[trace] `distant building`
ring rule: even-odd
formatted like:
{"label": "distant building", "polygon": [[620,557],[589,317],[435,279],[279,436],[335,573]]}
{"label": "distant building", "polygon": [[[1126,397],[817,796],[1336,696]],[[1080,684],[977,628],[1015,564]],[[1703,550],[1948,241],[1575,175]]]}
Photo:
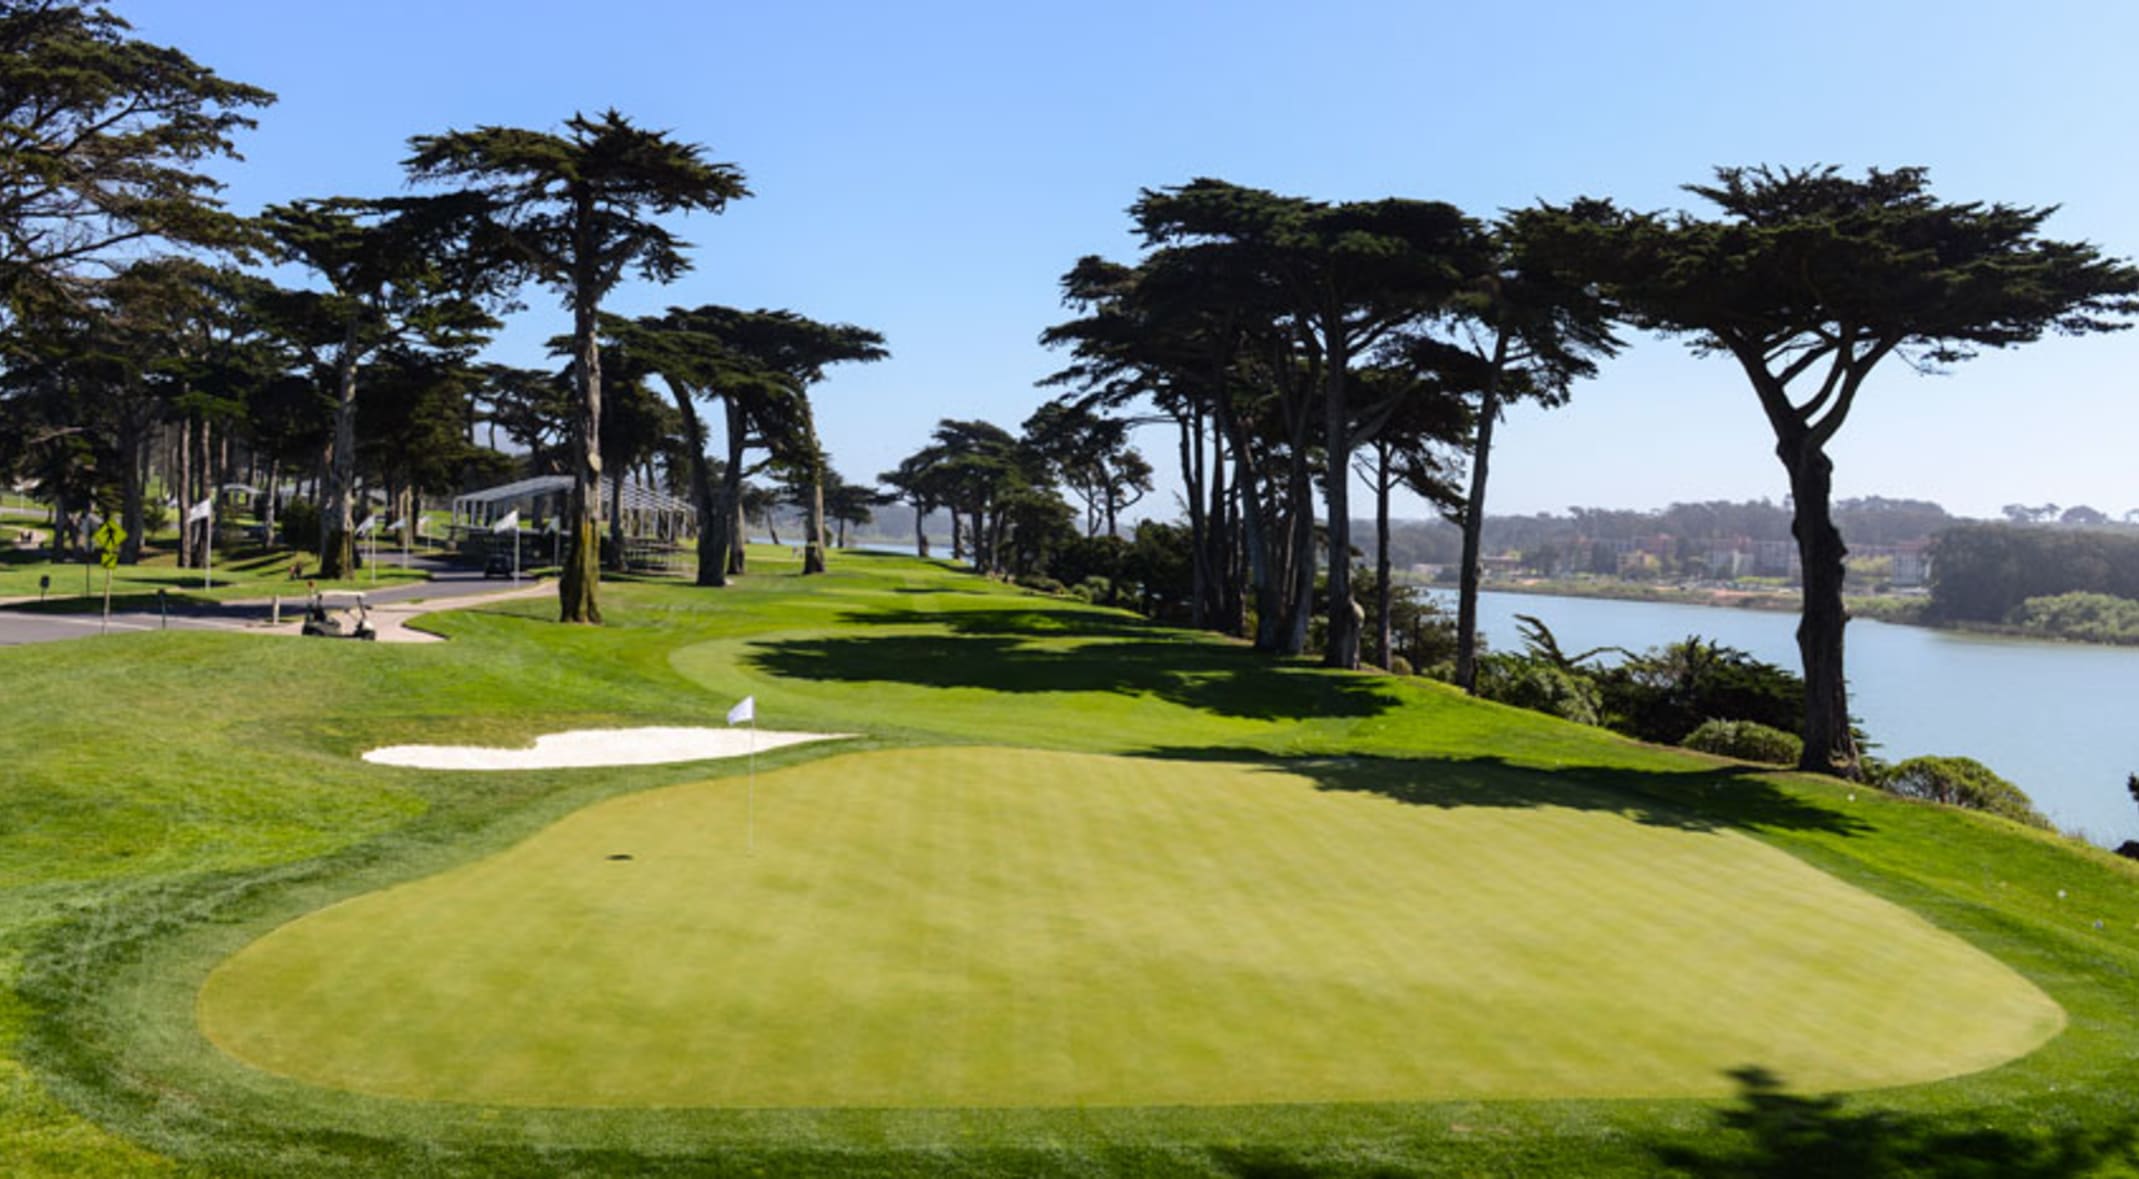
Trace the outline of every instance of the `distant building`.
{"label": "distant building", "polygon": [[1731,580],[1752,574],[1755,566],[1754,556],[1749,547],[1744,547],[1748,542],[1740,541],[1723,548],[1718,542],[1710,541],[1711,547],[1703,554],[1709,577],[1718,580]]}
{"label": "distant building", "polygon": [[1930,543],[1927,539],[1905,542],[1892,547],[1893,565],[1891,583],[1896,589],[1919,588],[1928,585],[1931,569]]}

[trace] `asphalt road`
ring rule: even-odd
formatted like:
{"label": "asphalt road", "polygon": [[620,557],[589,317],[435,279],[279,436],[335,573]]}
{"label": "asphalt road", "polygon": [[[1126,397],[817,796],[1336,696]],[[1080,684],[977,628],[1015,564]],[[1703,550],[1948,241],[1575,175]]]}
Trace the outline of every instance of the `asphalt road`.
{"label": "asphalt road", "polygon": [[[166,617],[154,611],[116,611],[107,622],[99,613],[51,614],[0,607],[0,647],[158,629],[234,630],[263,625],[271,619],[272,605],[265,600],[195,605],[172,608]],[[430,581],[400,584],[365,593],[366,602],[374,605],[417,599],[429,600],[494,593],[512,584],[504,579],[484,579],[480,567],[418,558],[410,564],[432,571]],[[300,617],[305,602],[301,585],[282,595],[282,615],[285,622]],[[334,590],[326,599],[331,610],[350,606],[353,594]]]}

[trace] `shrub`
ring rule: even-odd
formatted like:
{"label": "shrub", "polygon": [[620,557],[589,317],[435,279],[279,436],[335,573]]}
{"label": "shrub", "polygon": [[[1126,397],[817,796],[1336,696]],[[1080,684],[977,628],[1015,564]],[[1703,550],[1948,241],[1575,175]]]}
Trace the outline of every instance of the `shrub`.
{"label": "shrub", "polygon": [[284,504],[277,523],[283,547],[300,551],[317,551],[321,541],[321,513],[319,507],[310,500],[294,499]]}
{"label": "shrub", "polygon": [[1115,595],[1111,579],[1101,576],[1095,575],[1086,578],[1071,587],[1069,591],[1071,595],[1086,603],[1097,604],[1110,603]]}
{"label": "shrub", "polygon": [[1606,723],[1617,731],[1659,744],[1678,744],[1709,719],[1750,721],[1788,732],[1803,726],[1803,681],[1794,673],[1717,642],[1691,637],[1628,659],[1598,674]]}
{"label": "shrub", "polygon": [[1402,654],[1392,656],[1389,669],[1391,673],[1400,676],[1410,676],[1414,674],[1414,670],[1410,662]]}
{"label": "shrub", "polygon": [[1979,762],[1965,757],[1920,756],[1906,759],[1885,772],[1879,784],[1884,789],[1899,796],[1929,800],[1987,812],[2048,831],[2053,825],[2033,807],[2026,793]]}
{"label": "shrub", "polygon": [[1598,695],[1595,685],[1583,675],[1560,668],[1548,661],[1502,653],[1482,655],[1477,664],[1476,690],[1479,697],[1540,712],[1584,724],[1598,724]]}
{"label": "shrub", "polygon": [[1796,735],[1757,722],[1712,719],[1703,723],[1682,741],[1684,747],[1721,756],[1768,764],[1795,765],[1802,755],[1802,739]]}

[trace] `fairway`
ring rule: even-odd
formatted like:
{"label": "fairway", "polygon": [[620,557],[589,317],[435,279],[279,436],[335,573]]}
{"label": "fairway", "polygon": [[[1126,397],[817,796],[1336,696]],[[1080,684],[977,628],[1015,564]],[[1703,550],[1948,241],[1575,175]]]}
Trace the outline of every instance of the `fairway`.
{"label": "fairway", "polygon": [[239,1061],[315,1085],[404,1098],[499,1105],[640,1107],[951,1107],[1366,1102],[1505,1097],[1696,1096],[1731,1092],[1726,1070],[1758,1063],[1811,1090],[1922,1082],[1983,1069],[2032,1051],[2064,1026],[2060,1008],[2012,970],[1915,916],[1738,833],[1625,817],[1579,787],[1541,788],[1512,805],[1425,806],[1347,784],[1344,762],[1316,762],[1312,777],[1283,767],[978,748],[922,748],[842,755],[758,776],[752,793],[744,777],[653,790],[593,805],[490,858],[324,909],[275,930],[213,971],[198,999],[201,1028]]}

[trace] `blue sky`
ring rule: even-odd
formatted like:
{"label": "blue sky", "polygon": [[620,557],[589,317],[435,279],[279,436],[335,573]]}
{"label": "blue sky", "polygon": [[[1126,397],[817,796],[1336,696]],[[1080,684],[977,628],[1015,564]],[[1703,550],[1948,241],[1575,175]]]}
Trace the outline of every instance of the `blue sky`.
{"label": "blue sky", "polygon": [[[574,112],[614,108],[740,165],[756,195],[719,216],[682,221],[697,267],[672,286],[622,289],[609,306],[627,314],[709,302],[778,307],[884,331],[893,359],[836,373],[817,390],[819,420],[836,467],[866,480],[918,447],[938,417],[983,417],[1014,429],[1046,394],[1033,383],[1063,362],[1034,341],[1063,317],[1055,283],[1080,254],[1134,255],[1125,209],[1139,191],[1206,175],[1332,201],[1398,195],[1447,200],[1475,214],[1589,193],[1643,208],[1686,206],[1678,185],[1706,179],[1716,164],[1927,165],[1940,196],[2062,206],[2048,232],[2139,256],[2139,179],[2129,65],[2139,7],[2122,3],[1842,3],[1080,3],[590,3],[373,0],[360,6],[233,0],[120,0],[140,34],[280,96],[224,174],[234,209],[307,196],[396,192],[408,137],[483,123],[553,128]],[[2139,509],[2139,333],[1994,352],[1935,378],[1891,364],[1873,381],[1833,449],[1837,495],[1917,496],[1983,516],[2012,501]],[[1583,505],[1652,509],[1678,499],[1783,497],[1786,487],[1758,406],[1733,365],[1645,337],[1558,412],[1515,411],[1495,452],[1492,510],[1527,513]],[[532,366],[565,320],[549,293],[533,289],[492,358]],[[1161,471],[1171,466],[1171,436],[1151,432],[1142,444]]]}

